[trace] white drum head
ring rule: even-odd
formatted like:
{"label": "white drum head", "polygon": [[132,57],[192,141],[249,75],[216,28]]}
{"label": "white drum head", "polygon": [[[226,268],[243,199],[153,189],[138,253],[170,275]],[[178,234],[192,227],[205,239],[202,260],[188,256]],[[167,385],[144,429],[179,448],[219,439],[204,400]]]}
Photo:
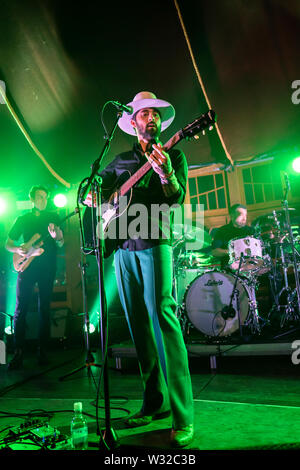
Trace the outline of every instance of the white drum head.
{"label": "white drum head", "polygon": [[[192,324],[200,331],[206,335],[222,337],[230,335],[239,329],[238,305],[236,295],[233,299],[232,306],[235,311],[235,316],[226,320],[223,318],[221,313],[223,308],[229,305],[235,281],[235,276],[230,273],[226,273],[218,271],[210,271],[199,276],[189,285],[185,298],[185,309],[188,317]],[[243,325],[248,315],[249,307],[249,297],[245,282],[238,279],[236,289],[237,287],[240,309],[240,316],[241,324]]]}

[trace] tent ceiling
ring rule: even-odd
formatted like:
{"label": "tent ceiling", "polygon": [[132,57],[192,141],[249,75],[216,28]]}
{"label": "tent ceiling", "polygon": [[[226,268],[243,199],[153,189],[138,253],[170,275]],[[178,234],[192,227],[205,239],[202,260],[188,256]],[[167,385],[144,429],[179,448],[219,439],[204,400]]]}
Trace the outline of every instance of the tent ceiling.
{"label": "tent ceiling", "polygon": [[[2,0],[0,24],[0,79],[5,81],[10,102],[31,139],[50,165],[66,181],[74,185],[90,174],[90,166],[100,153],[104,145],[100,114],[106,100],[113,99],[128,103],[139,90],[150,90],[173,103],[177,113],[175,121],[162,137],[163,142],[179,129],[208,109],[173,0],[145,2],[110,2],[105,5],[100,1],[86,0],[84,4],[67,0],[24,0]],[[299,143],[299,106],[292,102],[292,83],[300,77],[299,46],[300,22],[300,5],[298,0],[251,0],[217,0],[210,2],[195,0],[177,0],[197,66],[210,102],[218,117],[219,128],[230,155],[234,161],[297,147]],[[1,166],[0,187],[12,186],[28,188],[38,182],[60,184],[50,173],[27,142],[5,105],[0,105],[0,142]],[[214,130],[194,143],[183,142],[179,145],[185,151],[189,165],[227,161],[218,133]],[[131,146],[134,139],[117,130],[110,152],[103,165],[112,159],[113,155]],[[111,128],[115,118],[115,110],[107,106],[104,116],[107,127]]]}

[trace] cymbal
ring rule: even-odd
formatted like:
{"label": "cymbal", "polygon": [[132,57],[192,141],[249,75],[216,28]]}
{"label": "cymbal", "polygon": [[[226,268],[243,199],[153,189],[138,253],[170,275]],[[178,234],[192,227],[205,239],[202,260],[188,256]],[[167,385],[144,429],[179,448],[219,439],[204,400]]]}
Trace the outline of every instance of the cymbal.
{"label": "cymbal", "polygon": [[212,241],[211,237],[207,231],[199,227],[193,227],[189,225],[185,224],[175,224],[173,228],[173,233],[176,237],[177,238],[182,238],[182,241],[189,241],[193,240],[202,241],[203,239],[203,248],[204,248],[211,245]]}
{"label": "cymbal", "polygon": [[186,251],[178,256],[179,259],[191,259],[200,260],[198,261],[204,260],[210,257],[210,255],[205,254],[200,251],[196,250],[197,251]]}
{"label": "cymbal", "polygon": [[[257,225],[257,224],[261,226],[270,226],[272,223],[272,221],[275,221],[273,213],[267,213],[269,214],[264,214],[260,216],[256,217],[257,218],[253,220],[251,224],[253,226]],[[285,216],[285,210],[281,209],[274,212],[276,212],[276,217],[280,219],[281,218]],[[289,211],[294,211],[297,209],[293,208],[288,208]]]}
{"label": "cymbal", "polygon": [[187,252],[180,254],[177,258],[177,262],[179,262],[179,265],[187,267],[193,268],[210,265],[214,263],[216,259],[212,256],[207,254],[200,253],[199,251],[194,251],[196,252]]}
{"label": "cymbal", "polygon": [[[285,215],[285,210],[278,210],[280,211],[275,211],[277,217],[281,217]],[[272,219],[274,218],[274,214],[272,213],[267,216],[267,218]],[[288,208],[289,211],[293,211],[297,209],[294,208]]]}
{"label": "cymbal", "polygon": [[[283,212],[284,214],[285,210],[286,209],[278,209],[280,210],[275,210],[276,214],[277,213]],[[288,210],[293,211],[297,209],[294,208],[288,208]]]}

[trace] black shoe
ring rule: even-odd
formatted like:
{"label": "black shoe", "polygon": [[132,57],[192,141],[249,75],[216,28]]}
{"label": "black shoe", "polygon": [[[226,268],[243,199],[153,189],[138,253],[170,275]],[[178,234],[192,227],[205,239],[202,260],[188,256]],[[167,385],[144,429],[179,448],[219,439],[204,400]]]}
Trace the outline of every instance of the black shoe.
{"label": "black shoe", "polygon": [[48,365],[50,361],[49,360],[44,350],[40,348],[38,348],[37,361],[38,359],[38,365],[43,366],[44,366]]}
{"label": "black shoe", "polygon": [[154,420],[164,419],[165,418],[169,416],[170,416],[171,412],[167,411],[151,415],[145,415],[141,410],[125,420],[125,424],[129,427],[134,427],[143,426],[149,424]]}
{"label": "black shoe", "polygon": [[19,351],[15,353],[12,359],[9,363],[8,366],[8,370],[14,370],[21,369],[23,366],[23,353]]}

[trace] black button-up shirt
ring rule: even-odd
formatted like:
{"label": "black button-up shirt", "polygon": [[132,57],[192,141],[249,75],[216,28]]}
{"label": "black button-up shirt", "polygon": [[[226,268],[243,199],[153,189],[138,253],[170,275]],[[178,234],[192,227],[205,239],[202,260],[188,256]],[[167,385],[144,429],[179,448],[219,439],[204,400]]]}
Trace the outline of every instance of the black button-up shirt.
{"label": "black button-up shirt", "polygon": [[[188,169],[185,156],[182,151],[176,149],[172,149],[167,152],[171,159],[173,168],[179,184],[179,189],[175,194],[170,197],[166,197],[163,191],[161,182],[157,173],[151,168],[148,173],[144,175],[142,179],[135,184],[132,195],[128,212],[120,216],[118,225],[122,224],[122,237],[119,239],[118,246],[131,251],[146,249],[161,244],[172,244],[172,233],[174,214],[164,210],[159,211],[159,206],[165,204],[169,207],[176,204],[181,206],[185,200]],[[140,144],[135,143],[132,150],[117,155],[114,160],[99,174],[102,178],[102,188],[104,200],[113,193],[116,180],[121,179],[126,180],[148,161],[143,153]],[[128,229],[124,235],[124,226]],[[142,212],[139,213],[139,208],[143,208]],[[135,214],[133,210],[136,209]]]}
{"label": "black button-up shirt", "polygon": [[36,210],[34,208],[32,211],[18,217],[9,232],[8,236],[11,240],[18,241],[22,237],[25,244],[27,242],[37,233],[41,235],[43,242],[42,248],[44,249],[43,255],[39,257],[35,264],[38,263],[46,266],[49,262],[52,266],[56,261],[57,247],[55,241],[48,232],[48,224],[53,223],[60,226],[60,221],[58,215],[55,213],[46,211],[41,211],[39,215],[35,215]]}

